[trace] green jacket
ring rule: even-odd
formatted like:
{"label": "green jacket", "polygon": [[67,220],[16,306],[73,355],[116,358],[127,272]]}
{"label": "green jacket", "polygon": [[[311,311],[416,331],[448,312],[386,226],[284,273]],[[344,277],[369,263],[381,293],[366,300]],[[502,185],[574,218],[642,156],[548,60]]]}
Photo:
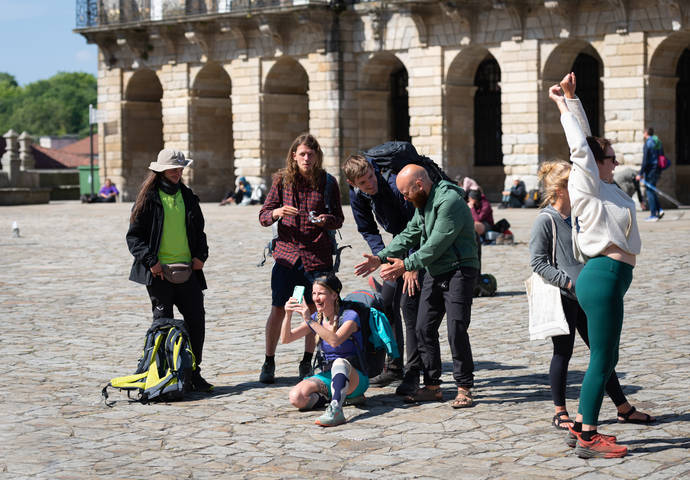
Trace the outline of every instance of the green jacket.
{"label": "green jacket", "polygon": [[449,181],[442,180],[433,185],[423,211],[417,208],[413,217],[408,223],[404,231],[394,237],[390,244],[376,255],[385,263],[386,257],[401,258],[411,249],[419,245],[419,249],[404,260],[405,270],[412,271],[426,268],[429,274],[434,276],[455,270],[460,266],[479,268],[478,250],[475,237],[474,222],[469,207],[463,198],[464,190]]}

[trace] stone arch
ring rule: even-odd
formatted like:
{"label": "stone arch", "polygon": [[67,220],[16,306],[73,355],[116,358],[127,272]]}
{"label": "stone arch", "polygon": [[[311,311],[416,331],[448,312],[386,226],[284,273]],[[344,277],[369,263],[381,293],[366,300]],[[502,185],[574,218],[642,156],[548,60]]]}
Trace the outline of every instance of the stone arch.
{"label": "stone arch", "polygon": [[273,173],[285,166],[286,154],[293,140],[301,133],[309,130],[309,78],[307,72],[295,59],[286,56],[279,59],[270,69],[265,79],[261,101],[262,169],[262,175],[269,185]]}
{"label": "stone arch", "polygon": [[[504,175],[502,161],[497,165],[491,165],[491,162],[479,161],[475,158],[477,151],[477,139],[475,135],[475,125],[484,118],[476,118],[482,112],[478,112],[475,105],[481,95],[480,88],[477,83],[480,66],[490,64],[497,66],[500,75],[500,66],[494,56],[485,47],[471,46],[462,50],[451,62],[446,74],[444,100],[445,104],[444,117],[446,164],[447,173],[451,176],[469,176],[477,180],[487,195],[495,199],[503,188]],[[494,131],[500,152],[501,145],[500,116],[500,95],[498,101],[498,111],[489,112],[493,119]],[[497,86],[500,94],[500,81]],[[497,119],[492,116],[498,115]]]}
{"label": "stone arch", "polygon": [[[690,192],[687,187],[690,183],[690,156],[686,139],[690,138],[690,120],[687,115],[687,110],[690,106],[687,96],[683,93],[690,90],[690,84],[687,79],[690,60],[690,32],[677,32],[666,37],[650,54],[645,106],[645,126],[652,126],[663,143],[665,153],[672,161],[671,168],[662,174],[658,187],[665,191],[675,191],[678,200],[685,204],[690,203]],[[669,206],[660,198],[663,207]]]}
{"label": "stone arch", "polygon": [[426,39],[425,23],[418,18],[414,18],[409,14],[393,13],[386,23],[385,30],[385,39],[384,44],[386,50],[396,50],[407,49],[418,46],[422,43],[421,38]]}
{"label": "stone arch", "polygon": [[209,63],[200,70],[192,81],[190,96],[189,127],[190,156],[195,161],[189,173],[189,181],[202,201],[216,201],[221,199],[224,193],[234,187],[234,162],[231,93],[231,80],[226,71],[218,63]]}
{"label": "stone arch", "polygon": [[[549,55],[543,67],[541,90],[539,94],[539,161],[569,158],[569,149],[560,123],[558,111],[548,97],[548,89],[561,80],[566,73],[574,71],[575,67],[581,68],[582,62],[597,62],[599,78],[591,78],[587,81],[578,74],[578,84],[590,83],[593,89],[587,99],[582,97],[589,117],[595,116],[595,121],[590,120],[590,124],[593,128],[593,134],[604,134],[604,108],[603,85],[601,81],[604,65],[600,55],[592,45],[584,41],[571,39],[559,44]],[[588,107],[586,102],[596,105],[595,109]]]}
{"label": "stone arch", "polygon": [[407,70],[403,62],[396,56],[388,52],[371,55],[360,70],[358,96],[358,129],[361,148],[368,148],[389,140],[409,140],[409,106],[402,92],[393,90],[407,90],[402,84],[407,74]]}
{"label": "stone arch", "polygon": [[148,173],[148,166],[150,162],[155,161],[158,153],[163,147],[163,129],[161,99],[163,95],[163,88],[155,72],[148,69],[143,69],[134,73],[126,85],[124,99],[122,103],[122,171],[123,183],[121,187],[123,200],[128,201],[135,199],[140,185]]}

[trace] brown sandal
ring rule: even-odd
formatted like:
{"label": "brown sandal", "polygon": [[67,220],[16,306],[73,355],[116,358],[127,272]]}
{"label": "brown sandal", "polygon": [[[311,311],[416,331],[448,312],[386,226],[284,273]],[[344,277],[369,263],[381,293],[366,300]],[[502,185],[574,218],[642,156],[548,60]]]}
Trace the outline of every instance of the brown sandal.
{"label": "brown sandal", "polygon": [[473,407],[473,400],[472,396],[471,391],[466,389],[458,388],[458,392],[455,398],[451,403],[451,407],[455,409]]}
{"label": "brown sandal", "polygon": [[430,389],[426,387],[421,387],[412,395],[407,396],[403,399],[405,403],[414,403],[436,401],[442,401],[443,397],[443,393],[441,389]]}

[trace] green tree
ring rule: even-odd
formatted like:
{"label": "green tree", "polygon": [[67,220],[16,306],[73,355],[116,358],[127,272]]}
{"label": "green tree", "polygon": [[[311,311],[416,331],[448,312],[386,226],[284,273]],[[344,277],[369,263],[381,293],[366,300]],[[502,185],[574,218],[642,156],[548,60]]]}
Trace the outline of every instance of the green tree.
{"label": "green tree", "polygon": [[23,87],[18,86],[13,76],[6,73],[0,73],[0,132],[5,132],[11,128],[19,132],[26,130],[33,135],[54,135],[77,134],[84,137],[88,132],[88,104],[96,104],[97,96],[97,82],[93,75],[79,72],[73,73],[61,72],[48,79],[33,82]]}

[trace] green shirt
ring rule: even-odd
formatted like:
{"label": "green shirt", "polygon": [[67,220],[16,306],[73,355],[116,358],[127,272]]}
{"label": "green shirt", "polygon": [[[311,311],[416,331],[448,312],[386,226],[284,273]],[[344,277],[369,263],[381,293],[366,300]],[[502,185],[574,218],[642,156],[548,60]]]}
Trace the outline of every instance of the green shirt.
{"label": "green shirt", "polygon": [[191,263],[191,256],[186,230],[185,213],[185,207],[181,191],[179,189],[173,196],[165,193],[159,189],[159,194],[164,212],[163,228],[158,257],[161,264],[181,263],[182,262]]}

